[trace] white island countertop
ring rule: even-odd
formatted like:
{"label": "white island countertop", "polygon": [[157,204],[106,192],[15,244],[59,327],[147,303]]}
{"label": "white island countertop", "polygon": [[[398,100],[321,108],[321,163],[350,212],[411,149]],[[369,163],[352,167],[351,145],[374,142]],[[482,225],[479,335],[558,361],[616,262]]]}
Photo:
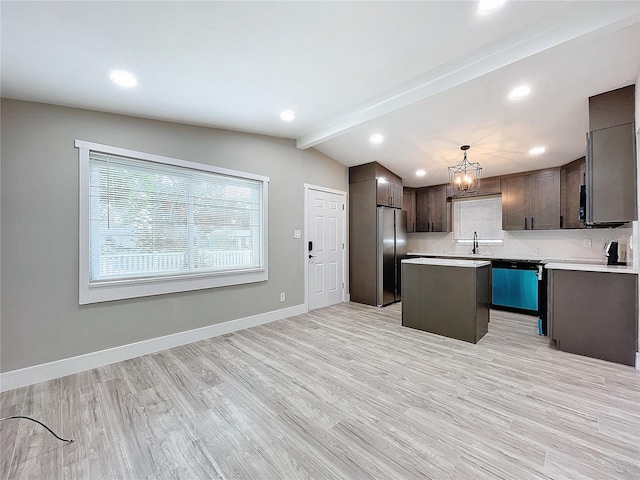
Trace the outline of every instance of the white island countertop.
{"label": "white island countertop", "polygon": [[476,268],[491,265],[491,261],[481,260],[467,260],[461,259],[439,258],[416,258],[414,259],[408,259],[402,260],[402,264],[412,264],[421,265],[442,266],[457,267]]}

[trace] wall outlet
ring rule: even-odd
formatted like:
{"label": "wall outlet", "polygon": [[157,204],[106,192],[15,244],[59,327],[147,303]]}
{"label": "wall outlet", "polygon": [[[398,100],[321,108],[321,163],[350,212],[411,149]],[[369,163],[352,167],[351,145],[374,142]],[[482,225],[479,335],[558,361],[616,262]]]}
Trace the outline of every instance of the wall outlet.
{"label": "wall outlet", "polygon": [[590,238],[587,238],[583,239],[583,247],[587,247],[588,248],[592,246],[592,240]]}
{"label": "wall outlet", "polygon": [[286,295],[285,297],[285,292],[281,292],[280,295],[280,301],[283,302],[285,301]]}
{"label": "wall outlet", "polygon": [[299,239],[301,238],[301,230],[299,230],[295,229],[294,232],[294,238]]}

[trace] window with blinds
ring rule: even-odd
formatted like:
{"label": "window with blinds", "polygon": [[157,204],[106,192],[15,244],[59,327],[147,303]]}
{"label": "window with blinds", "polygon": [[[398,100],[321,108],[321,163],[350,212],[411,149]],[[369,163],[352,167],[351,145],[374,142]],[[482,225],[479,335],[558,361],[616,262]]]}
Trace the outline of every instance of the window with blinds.
{"label": "window with blinds", "polygon": [[81,188],[81,276],[80,303],[85,303],[267,280],[266,211],[268,178],[216,168],[211,166],[84,142],[76,141],[80,154]]}
{"label": "window with blinds", "polygon": [[452,225],[454,242],[462,244],[473,243],[474,232],[477,232],[478,243],[493,244],[502,243],[503,239],[502,222],[502,204],[500,195],[494,195],[492,196],[453,198],[452,202],[453,212],[453,220]]}

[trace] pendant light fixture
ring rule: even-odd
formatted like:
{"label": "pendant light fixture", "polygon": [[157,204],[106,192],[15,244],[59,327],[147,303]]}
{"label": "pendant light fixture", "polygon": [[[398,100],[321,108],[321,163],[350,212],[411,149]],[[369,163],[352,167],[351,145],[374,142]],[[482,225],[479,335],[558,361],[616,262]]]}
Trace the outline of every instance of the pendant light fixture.
{"label": "pendant light fixture", "polygon": [[464,152],[464,158],[457,166],[448,167],[451,188],[453,192],[453,196],[477,195],[482,173],[482,168],[478,162],[469,162],[467,158],[467,151],[471,147],[468,145],[464,145],[459,148]]}

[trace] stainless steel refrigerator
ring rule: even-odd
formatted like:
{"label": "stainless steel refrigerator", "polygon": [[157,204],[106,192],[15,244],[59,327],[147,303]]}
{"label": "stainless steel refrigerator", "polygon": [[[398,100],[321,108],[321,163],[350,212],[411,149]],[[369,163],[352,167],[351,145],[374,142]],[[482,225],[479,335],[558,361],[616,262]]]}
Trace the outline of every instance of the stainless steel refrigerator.
{"label": "stainless steel refrigerator", "polygon": [[382,207],[377,207],[377,306],[384,306],[401,300],[401,260],[406,257],[407,247],[406,213],[398,208]]}

